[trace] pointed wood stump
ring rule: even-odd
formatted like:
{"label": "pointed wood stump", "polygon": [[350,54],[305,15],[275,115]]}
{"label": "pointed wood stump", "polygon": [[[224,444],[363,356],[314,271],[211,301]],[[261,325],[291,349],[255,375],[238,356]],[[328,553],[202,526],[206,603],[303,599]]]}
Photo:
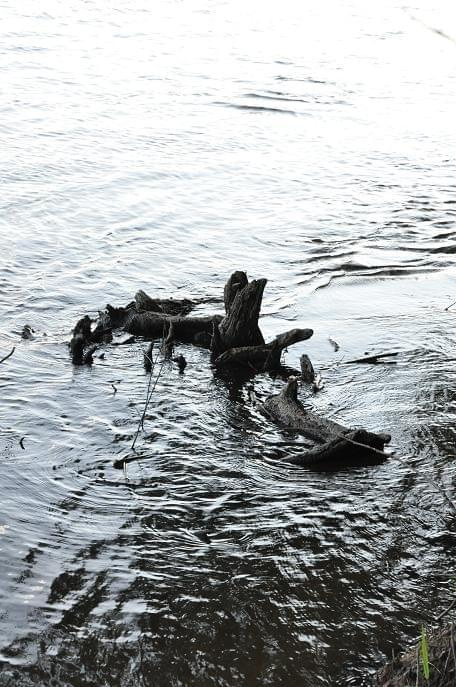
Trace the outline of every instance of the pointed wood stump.
{"label": "pointed wood stump", "polygon": [[264,345],[264,339],[258,324],[263,294],[267,279],[252,280],[249,284],[246,273],[238,271],[232,274],[225,286],[224,297],[226,315],[218,325],[217,330],[214,334],[212,347],[213,353],[218,355],[231,348],[239,347]]}

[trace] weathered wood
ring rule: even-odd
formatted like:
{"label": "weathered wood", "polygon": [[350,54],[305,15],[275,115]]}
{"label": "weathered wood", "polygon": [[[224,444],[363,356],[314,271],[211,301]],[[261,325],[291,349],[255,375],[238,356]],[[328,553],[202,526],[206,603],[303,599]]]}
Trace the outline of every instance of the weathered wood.
{"label": "weathered wood", "polygon": [[311,361],[308,355],[304,354],[300,356],[301,378],[304,383],[312,384],[315,379],[315,372]]}
{"label": "weathered wood", "polygon": [[[343,362],[343,364],[375,364],[384,363],[384,358],[394,357],[398,356],[399,352],[398,351],[394,352],[391,352],[376,354],[346,361]],[[396,361],[392,361],[390,364]]]}
{"label": "weathered wood", "polygon": [[153,365],[153,354],[154,342],[152,341],[149,345],[148,349],[147,350],[143,355],[144,355],[144,367],[146,372],[150,373],[152,369]]}
{"label": "weathered wood", "polygon": [[351,429],[331,420],[325,418],[305,408],[297,397],[298,387],[296,378],[292,377],[282,391],[277,395],[268,397],[263,405],[265,412],[277,422],[305,435],[321,445],[300,456],[290,457],[290,462],[296,462],[303,465],[332,460],[337,460],[349,455],[376,454],[383,451],[384,445],[390,441],[390,435],[373,433],[363,429]]}
{"label": "weathered wood", "polygon": [[293,329],[289,331],[279,335],[270,343],[257,346],[248,346],[231,348],[218,356],[214,362],[217,367],[229,365],[247,365],[252,366],[259,371],[272,370],[280,366],[281,353],[283,349],[298,342],[309,339],[313,334],[313,329]]}
{"label": "weathered wood", "polygon": [[170,321],[168,327],[166,338],[163,338],[162,345],[162,352],[164,356],[168,359],[172,356],[175,337],[174,329],[174,325],[172,321]]}
{"label": "weathered wood", "polygon": [[316,446],[300,454],[290,454],[283,457],[282,460],[291,464],[305,466],[313,465],[324,462],[336,462],[349,456],[353,459],[363,456],[366,457],[372,457],[384,459],[388,457],[386,453],[365,443],[369,438],[365,430],[353,430]]}
{"label": "weathered wood", "polygon": [[73,335],[69,345],[73,365],[82,365],[85,363],[84,356],[84,347],[91,343],[91,325],[92,321],[90,317],[86,315],[77,322],[73,330]]}
{"label": "weathered wood", "polygon": [[203,333],[207,334],[206,344],[209,346],[214,320],[220,319],[220,316],[201,317],[199,318],[168,315],[152,312],[144,312],[138,313],[132,312],[125,318],[123,326],[124,330],[130,334],[139,335],[149,339],[159,337],[168,332],[169,326],[172,324],[175,339],[188,342],[196,342],[201,345],[201,338],[197,338],[199,334]]}
{"label": "weathered wood", "polygon": [[235,271],[229,278],[225,285],[224,290],[224,297],[225,313],[228,314],[232,303],[237,293],[242,289],[248,284],[248,279],[246,273],[242,271]]}
{"label": "weathered wood", "polygon": [[154,299],[149,296],[143,290],[139,290],[135,295],[135,308],[138,312],[145,311],[162,313],[172,315],[187,315],[194,307],[193,301],[186,299],[177,300],[171,299]]}
{"label": "weathered wood", "polygon": [[252,280],[249,284],[246,274],[242,272],[234,272],[225,286],[224,295],[226,314],[219,324],[219,343],[221,352],[237,347],[265,345],[264,339],[258,325],[262,299],[267,279]]}

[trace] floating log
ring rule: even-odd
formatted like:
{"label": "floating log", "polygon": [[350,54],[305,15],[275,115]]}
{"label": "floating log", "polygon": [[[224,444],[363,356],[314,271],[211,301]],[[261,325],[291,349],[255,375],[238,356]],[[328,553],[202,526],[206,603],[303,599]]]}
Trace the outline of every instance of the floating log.
{"label": "floating log", "polygon": [[[152,312],[145,312],[137,313],[133,312],[129,312],[123,326],[124,330],[131,334],[142,336],[148,339],[157,338],[168,332],[170,326],[172,325],[174,337],[178,340],[210,346],[210,338],[214,325],[214,321],[221,320],[220,316],[198,317],[200,318],[168,315]],[[197,337],[202,333],[208,334],[205,338]]]}
{"label": "floating log", "polygon": [[292,377],[281,392],[277,395],[268,397],[262,406],[265,412],[275,421],[305,435],[320,444],[314,448],[300,455],[286,456],[285,461],[301,465],[311,465],[322,462],[339,461],[344,458],[381,456],[386,457],[383,451],[384,445],[391,440],[390,435],[373,433],[363,429],[352,429],[318,415],[304,408],[297,396],[298,389],[297,378]]}

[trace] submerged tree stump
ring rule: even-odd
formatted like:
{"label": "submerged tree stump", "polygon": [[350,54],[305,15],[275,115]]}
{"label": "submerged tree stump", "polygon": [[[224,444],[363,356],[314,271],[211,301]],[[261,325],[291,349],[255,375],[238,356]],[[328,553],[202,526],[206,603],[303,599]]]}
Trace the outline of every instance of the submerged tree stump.
{"label": "submerged tree stump", "polygon": [[277,369],[280,365],[282,351],[287,347],[310,338],[313,334],[313,329],[293,329],[283,334],[279,335],[270,343],[256,346],[248,346],[232,348],[219,355],[215,360],[215,365],[219,367],[232,364],[250,365],[259,371]]}
{"label": "submerged tree stump", "polygon": [[[236,271],[229,278],[224,288],[225,316],[215,315],[200,317],[187,316],[195,302],[190,300],[154,299],[141,290],[136,293],[135,300],[125,307],[108,306],[100,314],[94,330],[92,319],[87,316],[77,321],[70,344],[72,362],[76,365],[91,364],[96,344],[112,342],[112,331],[120,329],[129,334],[149,340],[162,339],[162,353],[171,359],[174,343],[181,341],[211,348],[213,364],[218,370],[232,366],[247,367],[255,373],[280,370],[283,349],[312,337],[314,331],[309,328],[294,328],[277,336],[267,344],[259,327],[259,320],[263,295],[267,280],[261,279],[249,281],[245,272]],[[390,435],[373,433],[363,429],[351,429],[306,410],[297,398],[297,381],[293,376],[281,393],[270,397],[264,402],[264,409],[272,419],[308,436],[316,442],[317,446],[303,454],[288,457],[289,462],[305,465],[338,460],[347,456],[373,454],[384,457],[383,448],[390,440]],[[144,358],[145,370],[151,372],[153,366],[151,346]],[[314,375],[310,361],[304,365],[305,358],[300,358],[304,377]],[[178,356],[179,369],[183,370],[186,363],[184,356]]]}
{"label": "submerged tree stump", "polygon": [[331,420],[322,417],[304,408],[297,395],[298,389],[297,378],[291,377],[282,391],[277,395],[268,397],[262,406],[266,413],[275,421],[305,435],[319,444],[314,448],[302,454],[286,456],[285,461],[299,465],[311,465],[324,462],[337,461],[348,457],[375,456],[383,455],[383,446],[391,440],[390,435],[373,433],[363,429],[351,429]]}
{"label": "submerged tree stump", "polygon": [[263,294],[267,279],[254,280],[249,283],[245,272],[238,271],[232,274],[225,286],[224,290],[225,316],[218,325],[212,346],[213,353],[218,354],[235,347],[257,346],[264,345],[264,339],[258,324]]}

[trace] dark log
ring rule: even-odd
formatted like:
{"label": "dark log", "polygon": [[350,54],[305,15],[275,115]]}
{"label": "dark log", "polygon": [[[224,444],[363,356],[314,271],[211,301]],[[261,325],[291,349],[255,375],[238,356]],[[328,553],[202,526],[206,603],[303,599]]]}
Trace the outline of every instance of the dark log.
{"label": "dark log", "polygon": [[173,315],[187,315],[194,307],[194,303],[188,299],[177,300],[171,299],[154,299],[148,296],[143,290],[139,290],[135,295],[135,309],[139,312],[155,312]]}
{"label": "dark log", "polygon": [[346,431],[346,433],[308,450],[301,454],[287,455],[282,458],[283,461],[291,464],[303,466],[309,466],[321,463],[336,463],[348,457],[355,459],[362,457],[369,458],[373,457],[376,458],[386,459],[388,455],[379,449],[375,448],[367,443],[369,440],[369,433],[364,430]]}
{"label": "dark log", "polygon": [[384,445],[391,440],[390,435],[373,433],[363,429],[351,429],[331,420],[325,418],[305,408],[297,397],[298,387],[296,378],[290,378],[283,390],[277,395],[268,397],[264,403],[263,408],[269,416],[277,422],[305,435],[321,445],[299,456],[290,456],[285,459],[303,465],[327,461],[339,460],[347,457],[376,455],[383,454]]}
{"label": "dark log", "polygon": [[214,364],[218,367],[229,365],[247,365],[252,366],[259,371],[272,370],[277,369],[280,365],[281,354],[284,349],[296,343],[309,339],[313,334],[313,329],[294,329],[279,335],[270,343],[257,346],[248,346],[232,348],[226,351],[217,357]]}
{"label": "dark log", "polygon": [[152,339],[165,336],[168,332],[171,323],[175,339],[209,347],[214,324],[219,322],[222,318],[219,314],[208,317],[188,317],[177,315],[169,315],[164,313],[147,311],[137,312],[135,308],[115,307],[108,304],[105,311],[99,314],[99,318],[97,326],[92,334],[91,341],[98,342],[107,332],[112,337],[112,330],[122,328],[126,333],[136,336],[141,336],[147,339]]}
{"label": "dark log", "polygon": [[194,317],[185,317],[168,315],[152,312],[144,312],[140,313],[130,312],[125,319],[123,326],[124,330],[130,334],[142,336],[149,339],[157,338],[164,335],[172,324],[175,338],[182,341],[201,343],[198,337],[199,334],[203,333],[207,334],[206,345],[210,345],[210,336],[212,332],[214,320],[220,319],[220,316],[202,317],[198,318]]}
{"label": "dark log", "polygon": [[219,344],[222,352],[234,347],[256,346],[264,345],[264,339],[258,325],[262,299],[267,279],[254,280],[248,283],[246,274],[242,272],[234,272],[225,286],[224,295],[226,314],[219,324]]}

